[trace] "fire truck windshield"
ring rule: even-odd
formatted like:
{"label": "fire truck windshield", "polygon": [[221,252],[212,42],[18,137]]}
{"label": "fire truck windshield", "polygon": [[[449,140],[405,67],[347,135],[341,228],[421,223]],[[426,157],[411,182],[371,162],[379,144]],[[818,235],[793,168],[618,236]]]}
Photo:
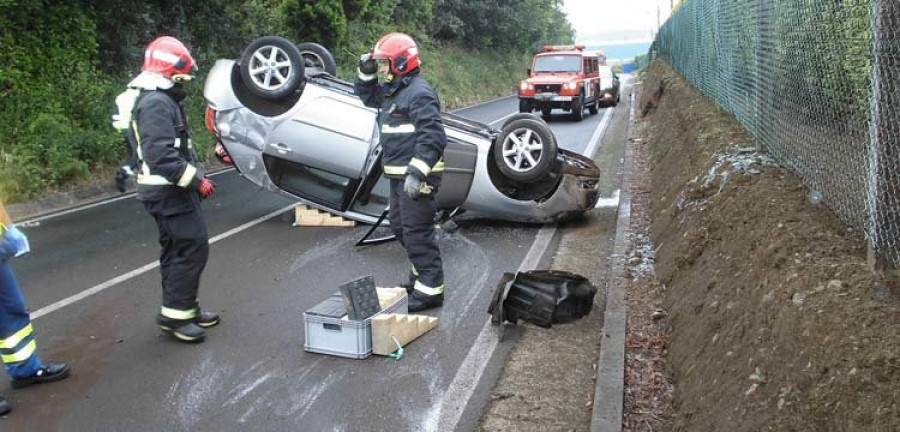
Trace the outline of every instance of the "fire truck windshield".
{"label": "fire truck windshield", "polygon": [[573,72],[580,72],[582,67],[582,55],[546,55],[535,57],[533,69],[533,73]]}

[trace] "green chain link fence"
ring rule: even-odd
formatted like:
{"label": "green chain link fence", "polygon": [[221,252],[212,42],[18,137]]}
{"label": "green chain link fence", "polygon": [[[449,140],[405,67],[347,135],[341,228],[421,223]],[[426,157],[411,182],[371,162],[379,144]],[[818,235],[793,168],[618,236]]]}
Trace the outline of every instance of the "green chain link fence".
{"label": "green chain link fence", "polygon": [[864,231],[881,261],[896,268],[900,263],[900,93],[900,3],[896,0],[687,0],[660,30],[652,49],[698,89],[733,115],[780,164],[798,174],[811,190],[820,192],[823,200],[847,225]]}

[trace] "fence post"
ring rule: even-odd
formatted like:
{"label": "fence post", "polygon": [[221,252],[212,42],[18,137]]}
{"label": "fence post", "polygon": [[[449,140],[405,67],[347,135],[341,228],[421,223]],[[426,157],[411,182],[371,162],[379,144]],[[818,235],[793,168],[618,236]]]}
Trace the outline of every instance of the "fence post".
{"label": "fence post", "polygon": [[884,271],[890,289],[896,293],[900,260],[900,182],[900,134],[900,107],[896,99],[896,90],[900,90],[900,80],[898,76],[900,64],[900,41],[896,34],[899,30],[888,24],[900,22],[900,7],[892,0],[874,0],[872,4],[873,56],[872,87],[872,116],[868,157],[867,205],[868,221],[868,262],[871,270]]}

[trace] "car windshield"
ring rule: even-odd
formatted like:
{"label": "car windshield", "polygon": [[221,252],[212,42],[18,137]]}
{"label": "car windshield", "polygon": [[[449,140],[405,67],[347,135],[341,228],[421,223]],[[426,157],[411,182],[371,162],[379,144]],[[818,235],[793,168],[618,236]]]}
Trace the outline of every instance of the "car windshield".
{"label": "car windshield", "polygon": [[613,73],[611,67],[607,66],[600,66],[599,69],[600,77],[604,79],[609,79],[613,78]]}
{"label": "car windshield", "polygon": [[582,64],[582,55],[548,55],[546,56],[539,56],[535,58],[533,69],[533,73],[567,72],[580,72]]}

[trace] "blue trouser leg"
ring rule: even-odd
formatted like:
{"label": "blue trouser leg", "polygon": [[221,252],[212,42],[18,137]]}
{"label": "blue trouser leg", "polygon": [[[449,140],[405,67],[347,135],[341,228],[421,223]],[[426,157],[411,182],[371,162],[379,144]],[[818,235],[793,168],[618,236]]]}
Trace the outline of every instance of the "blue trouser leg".
{"label": "blue trouser leg", "polygon": [[28,310],[25,307],[23,296],[11,270],[8,260],[0,260],[0,351],[7,374],[13,379],[22,379],[33,375],[44,366],[35,351],[36,344]]}

